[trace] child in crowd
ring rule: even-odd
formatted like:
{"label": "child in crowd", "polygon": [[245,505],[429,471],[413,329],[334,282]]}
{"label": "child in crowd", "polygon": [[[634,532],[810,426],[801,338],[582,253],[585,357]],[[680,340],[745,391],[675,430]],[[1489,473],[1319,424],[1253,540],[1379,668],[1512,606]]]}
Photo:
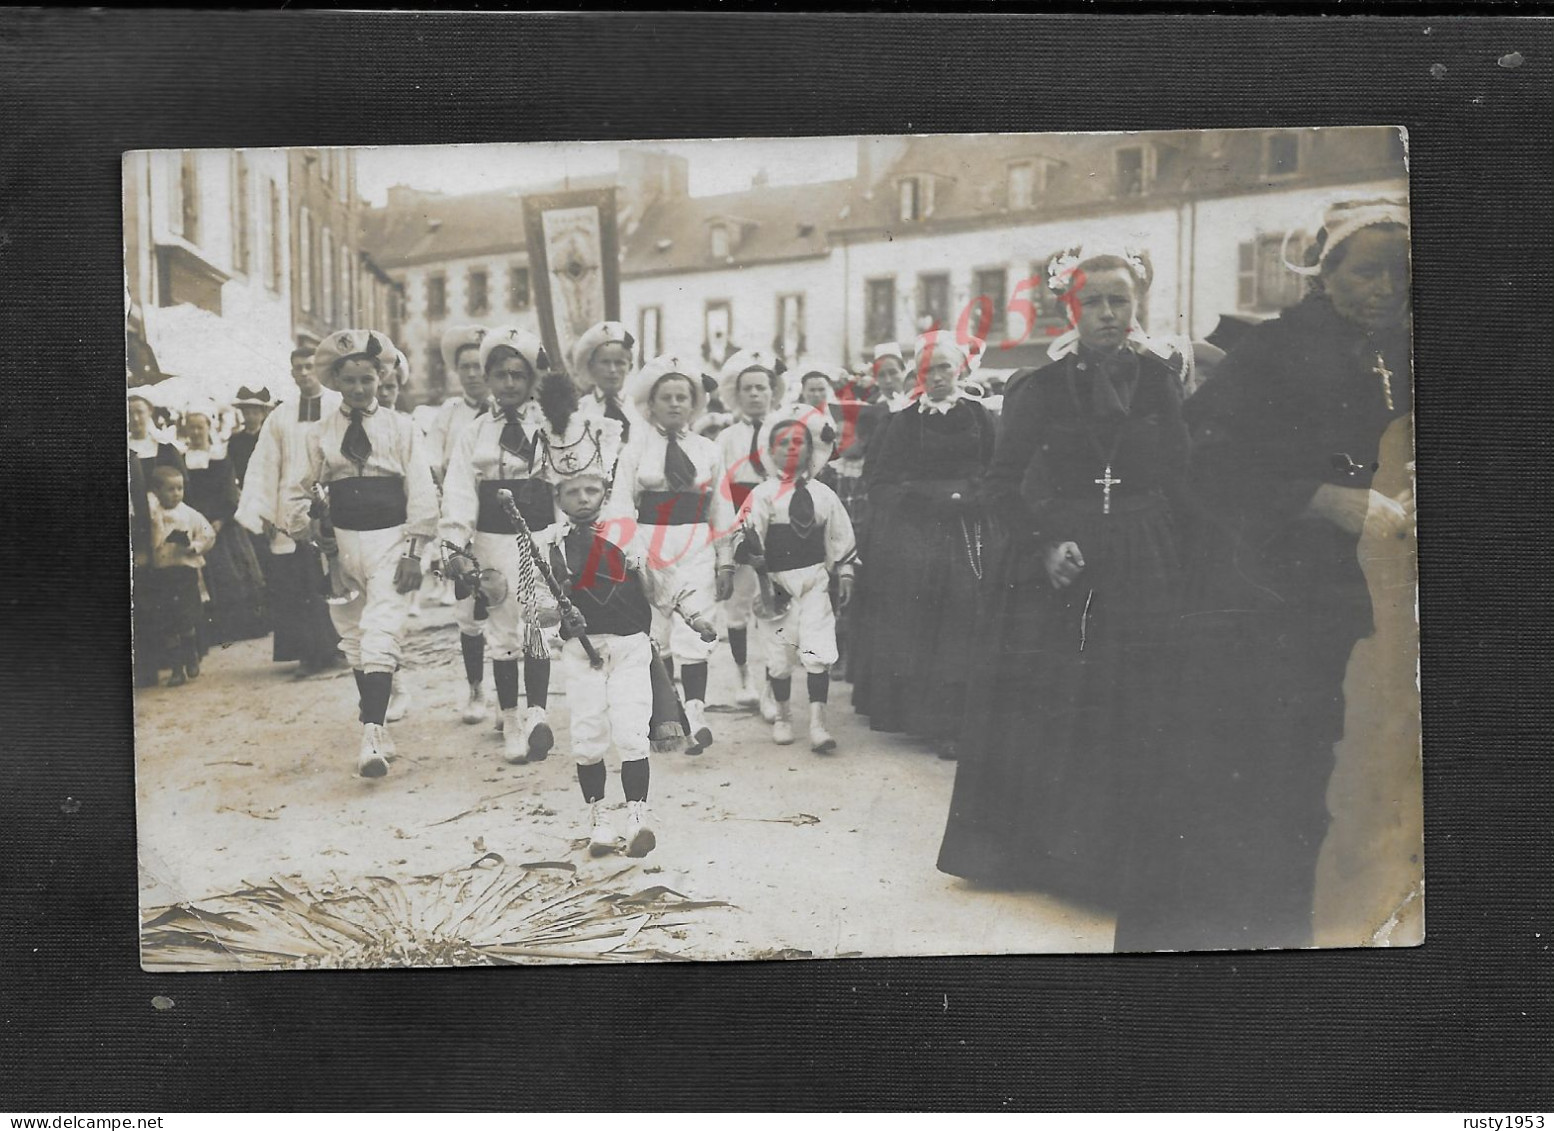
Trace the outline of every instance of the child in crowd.
{"label": "child in crowd", "polygon": [[160,655],[159,666],[171,667],[168,687],[180,686],[199,674],[198,631],[203,616],[200,571],[205,563],[204,555],[216,542],[216,532],[206,518],[184,501],[185,475],[174,466],[155,466],[150,477],[150,511],[154,568],[145,575],[148,591],[141,596],[148,601],[150,617],[157,638],[146,643]]}
{"label": "child in crowd", "polygon": [[[557,501],[566,519],[536,533],[535,541],[559,583],[568,591],[573,608],[563,614],[561,666],[570,705],[570,731],[580,788],[590,808],[589,852],[596,857],[614,851],[619,841],[601,813],[607,778],[605,759],[612,745],[619,759],[622,788],[628,805],[625,854],[642,858],[657,845],[648,811],[653,647],[651,635],[655,610],[662,619],[678,612],[706,643],[718,639],[707,609],[685,607],[673,587],[674,570],[650,570],[645,551],[633,545],[631,519],[598,522],[620,446],[615,420],[572,417],[586,432],[586,445],[571,444],[572,451],[587,450],[587,462],[546,460],[545,474],[556,485]],[[584,631],[603,663],[594,668],[580,638]]]}
{"label": "child in crowd", "polygon": [[761,431],[761,449],[768,453],[769,477],[751,491],[745,528],[756,540],[744,539],[736,554],[769,576],[778,606],[771,628],[773,643],[767,658],[767,674],[778,707],[772,737],[779,746],[794,742],[789,706],[793,667],[802,666],[808,678],[811,750],[829,754],[837,744],[824,725],[831,666],[838,661],[836,623],[829,590],[833,572],[837,575],[840,604],[850,600],[855,549],[852,524],[836,492],[815,479],[834,453],[837,434],[825,410],[799,403],[767,417]]}

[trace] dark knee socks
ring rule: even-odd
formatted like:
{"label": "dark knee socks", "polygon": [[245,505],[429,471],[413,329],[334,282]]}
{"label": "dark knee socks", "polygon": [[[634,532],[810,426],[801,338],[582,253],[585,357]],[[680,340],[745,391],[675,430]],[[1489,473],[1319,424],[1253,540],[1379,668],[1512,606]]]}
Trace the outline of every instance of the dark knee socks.
{"label": "dark knee socks", "polygon": [[392,674],[387,672],[365,672],[360,675],[359,682],[361,690],[361,718],[364,723],[383,725],[392,689]]}
{"label": "dark knee socks", "polygon": [[499,706],[503,711],[518,707],[519,686],[518,660],[492,660],[492,670]]}
{"label": "dark knee socks", "polygon": [[743,667],[747,664],[748,629],[743,627],[736,628],[730,627],[728,631],[728,640],[731,653],[736,665]]}
{"label": "dark knee socks", "polygon": [[807,686],[809,701],[813,703],[827,703],[830,680],[829,673],[823,672],[821,673],[807,673]]}
{"label": "dark knee socks", "polygon": [[467,682],[473,685],[483,684],[484,666],[484,651],[485,641],[482,634],[470,635],[460,633],[460,642]]}
{"label": "dark knee socks", "polygon": [[548,689],[550,680],[551,662],[548,658],[534,658],[526,657],[523,662],[525,687],[529,706],[543,708],[548,706]]}
{"label": "dark knee socks", "polygon": [[598,763],[577,765],[576,770],[578,781],[585,800],[590,803],[604,800],[607,768],[602,761]]}
{"label": "dark knee socks", "polygon": [[681,678],[685,701],[705,701],[708,682],[708,664],[704,662],[683,664],[681,670]]}
{"label": "dark knee socks", "polygon": [[645,758],[622,761],[620,772],[623,791],[627,801],[645,801],[648,797],[650,775],[649,760]]}
{"label": "dark knee socks", "polygon": [[784,677],[780,678],[768,676],[775,700],[780,703],[785,703],[790,700],[792,683],[791,677]]}

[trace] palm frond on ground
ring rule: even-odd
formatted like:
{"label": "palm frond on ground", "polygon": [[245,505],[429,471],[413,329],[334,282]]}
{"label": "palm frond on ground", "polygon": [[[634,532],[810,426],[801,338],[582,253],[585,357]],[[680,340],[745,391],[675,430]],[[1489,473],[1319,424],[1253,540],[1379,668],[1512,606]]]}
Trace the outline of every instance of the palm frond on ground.
{"label": "palm frond on ground", "polygon": [[306,969],[500,965],[537,962],[626,962],[681,957],[657,944],[669,929],[686,925],[685,913],[731,905],[719,900],[694,900],[661,884],[629,891],[634,865],[591,884],[583,882],[570,862],[535,862],[511,865],[494,852],[466,867],[402,882],[382,875],[310,885],[276,880],[190,903],[148,909],[143,913],[141,948],[144,968],[163,971],[255,968]]}

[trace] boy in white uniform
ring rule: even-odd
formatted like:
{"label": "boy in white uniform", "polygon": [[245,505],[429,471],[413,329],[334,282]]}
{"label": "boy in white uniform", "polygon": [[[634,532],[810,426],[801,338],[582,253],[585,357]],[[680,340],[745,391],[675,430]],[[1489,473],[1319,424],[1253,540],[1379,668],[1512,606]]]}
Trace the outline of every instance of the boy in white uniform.
{"label": "boy in white uniform", "polygon": [[[729,358],[719,374],[719,400],[736,414],[732,422],[716,436],[727,474],[731,501],[742,516],[750,492],[768,476],[759,445],[759,431],[766,416],[785,399],[784,364],[760,351],[739,351]],[[769,647],[769,639],[762,634],[763,620],[752,615],[759,586],[754,569],[742,564],[736,567],[732,595],[725,607],[725,624],[739,679],[736,701],[743,705],[755,705],[759,699],[763,718],[770,723],[777,716],[768,681],[763,680],[757,692],[748,673],[748,639],[752,621],[763,648]]]}
{"label": "boy in white uniform", "polygon": [[[647,425],[634,432],[619,460],[605,513],[612,519],[635,524],[635,548],[645,552],[648,570],[673,574],[673,587],[691,595],[687,607],[710,608],[713,600],[726,601],[731,594],[734,568],[731,535],[737,528],[737,518],[725,481],[725,468],[716,442],[689,431],[706,406],[707,394],[697,375],[700,369],[689,360],[667,355],[651,361],[633,378],[628,391]],[[683,615],[655,614],[653,636],[661,651],[679,664],[691,739],[685,753],[699,754],[714,741],[704,713],[709,660],[715,645],[690,627]]]}
{"label": "boy in white uniform", "polygon": [[[457,374],[462,395],[445,399],[435,410],[427,427],[428,445],[434,478],[439,485],[443,485],[449,463],[463,431],[474,421],[489,412],[489,390],[485,377],[480,347],[487,332],[486,326],[472,325],[451,326],[444,331],[440,344],[445,369]],[[460,635],[460,645],[469,691],[461,716],[466,724],[478,723],[485,717],[486,705],[484,690],[485,642],[483,621],[476,617],[475,596],[467,594],[455,600],[454,618]]]}
{"label": "boy in white uniform", "polygon": [[840,601],[844,607],[850,598],[856,549],[851,521],[835,492],[815,479],[835,451],[836,431],[827,411],[812,406],[796,405],[769,416],[761,431],[762,450],[769,452],[771,477],[756,487],[750,496],[747,527],[759,540],[760,554],[755,554],[747,541],[739,555],[769,575],[780,609],[770,628],[775,646],[768,652],[767,673],[778,706],[772,739],[782,746],[794,741],[789,709],[792,670],[798,664],[806,671],[810,708],[810,748],[819,754],[833,751],[837,744],[824,725],[831,667],[837,660],[836,624],[829,591],[833,570],[838,574]]}
{"label": "boy in white uniform", "polygon": [[[622,787],[628,806],[626,855],[641,858],[657,845],[646,805],[649,791],[649,730],[652,711],[652,628],[655,621],[679,612],[704,641],[717,639],[704,609],[679,603],[668,573],[650,569],[646,551],[618,532],[631,524],[599,522],[609,479],[619,451],[618,422],[579,413],[557,421],[566,436],[552,435],[552,450],[572,453],[571,458],[546,458],[545,473],[555,483],[560,508],[567,518],[534,536],[555,577],[567,589],[574,608],[563,618],[561,664],[570,706],[570,731],[579,786],[590,809],[589,853],[600,856],[614,850],[618,840],[601,813],[607,774],[605,759],[613,745],[619,760]],[[601,663],[595,668],[580,638],[585,632]]]}
{"label": "boy in white uniform", "polygon": [[[352,599],[328,606],[344,652],[356,676],[363,733],[357,764],[359,774],[370,779],[385,776],[394,749],[385,727],[394,674],[399,665],[405,621],[421,579],[420,550],[436,531],[438,500],[420,431],[409,417],[380,407],[376,394],[378,376],[392,366],[396,348],[383,333],[352,328],[336,332],[322,342],[314,356],[315,371],[341,391],[342,402],[308,437],[308,468],[287,494],[288,532],[295,540],[311,535],[326,555],[335,555]],[[313,498],[316,484],[327,489],[327,516]]]}
{"label": "boy in white uniform", "polygon": [[[541,618],[552,609],[549,595],[537,584],[533,561],[499,495],[508,490],[532,531],[551,526],[556,518],[552,486],[538,475],[537,449],[539,429],[530,424],[526,407],[536,387],[549,371],[550,361],[538,335],[519,328],[503,328],[486,333],[478,351],[496,411],[477,418],[464,428],[444,476],[440,538],[460,549],[470,545],[481,568],[498,570],[506,577],[506,597],[486,607],[485,631],[503,724],[506,761],[514,764],[545,759],[555,740],[547,715],[551,660],[541,629]],[[518,704],[520,659],[528,698],[527,713]]]}

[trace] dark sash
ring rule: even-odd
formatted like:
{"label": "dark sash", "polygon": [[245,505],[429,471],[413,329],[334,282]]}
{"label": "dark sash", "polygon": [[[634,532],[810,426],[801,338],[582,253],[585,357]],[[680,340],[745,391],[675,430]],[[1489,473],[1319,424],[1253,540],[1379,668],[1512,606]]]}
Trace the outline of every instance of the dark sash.
{"label": "dark sash", "polygon": [[402,478],[397,476],[345,477],[328,483],[330,520],[336,529],[355,531],[370,531],[390,528],[404,524],[407,514],[407,499]]}
{"label": "dark sash", "polygon": [[525,478],[509,480],[483,480],[478,483],[479,510],[477,516],[476,528],[479,532],[511,535],[517,533],[516,526],[499,500],[499,492],[504,489],[511,492],[520,512],[533,532],[551,526],[555,519],[553,488],[549,483],[541,479]]}
{"label": "dark sash", "polygon": [[709,493],[700,491],[644,491],[639,499],[637,519],[640,524],[650,526],[666,526],[689,525],[705,522],[709,501]]}
{"label": "dark sash", "polygon": [[767,531],[765,546],[765,558],[767,571],[779,571],[799,568],[824,562],[825,558],[824,525],[817,522],[805,536],[800,536],[790,524],[772,524]]}

